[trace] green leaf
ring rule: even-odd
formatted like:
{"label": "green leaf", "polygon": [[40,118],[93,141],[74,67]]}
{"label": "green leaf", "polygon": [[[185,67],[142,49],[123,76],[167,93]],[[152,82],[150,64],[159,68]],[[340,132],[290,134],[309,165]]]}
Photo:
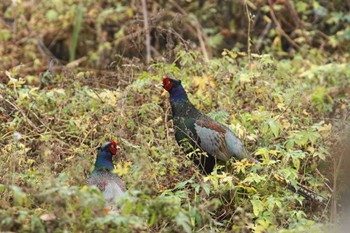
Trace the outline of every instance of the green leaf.
{"label": "green leaf", "polygon": [[181,191],[176,191],[175,194],[176,196],[182,199],[184,199],[188,198],[188,192],[187,191],[179,190]]}
{"label": "green leaf", "polygon": [[275,120],[271,119],[267,121],[269,122],[268,123],[270,127],[270,128],[273,133],[275,137],[279,137],[280,127],[279,125]]}
{"label": "green leaf", "polygon": [[191,179],[184,181],[176,184],[174,188],[175,189],[180,189],[184,187],[188,184],[193,183],[193,180]]}
{"label": "green leaf", "polygon": [[10,39],[11,37],[11,31],[6,29],[0,29],[0,41],[6,41]]}
{"label": "green leaf", "polygon": [[255,153],[255,155],[261,155],[263,156],[265,160],[269,159],[269,152],[267,148],[259,148]]}
{"label": "green leaf", "polygon": [[26,195],[22,190],[20,187],[13,185],[9,187],[11,188],[14,198],[14,202],[15,200],[16,205],[21,206],[23,206],[26,200]]}
{"label": "green leaf", "polygon": [[156,218],[156,212],[152,212],[151,217],[149,220],[148,224],[150,225],[148,226],[153,226],[154,222],[155,224]]}
{"label": "green leaf", "polygon": [[47,11],[46,14],[46,18],[50,21],[56,21],[58,18],[58,12],[52,9],[51,9]]}
{"label": "green leaf", "polygon": [[211,195],[210,194],[210,188],[208,184],[206,183],[205,182],[202,186],[207,196]]}
{"label": "green leaf", "polygon": [[298,170],[300,169],[300,162],[299,158],[297,158],[293,157],[292,162],[293,160],[293,164],[297,171]]}
{"label": "green leaf", "polygon": [[84,13],[84,7],[80,5],[78,6],[76,6],[75,17],[75,21],[73,27],[71,43],[69,49],[69,60],[71,61],[75,60],[76,50],[78,42],[80,32],[83,21]]}
{"label": "green leaf", "polygon": [[260,200],[256,199],[254,199],[250,201],[252,204],[253,208],[253,212],[256,217],[257,217],[262,213],[264,209],[263,204]]}
{"label": "green leaf", "polygon": [[223,42],[224,37],[220,34],[222,33],[219,33],[213,36],[209,37],[208,38],[208,45],[212,47],[215,47],[219,45]]}
{"label": "green leaf", "polygon": [[308,4],[302,1],[297,1],[296,6],[297,13],[298,12],[300,13],[303,12],[307,9],[308,5]]}

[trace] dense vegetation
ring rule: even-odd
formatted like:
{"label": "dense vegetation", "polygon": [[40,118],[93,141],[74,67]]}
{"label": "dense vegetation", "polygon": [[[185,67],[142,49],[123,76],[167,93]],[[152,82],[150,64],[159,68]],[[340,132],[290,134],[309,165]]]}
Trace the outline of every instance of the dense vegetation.
{"label": "dense vegetation", "polygon": [[[257,1],[210,0],[188,1],[150,1],[142,8],[143,1],[92,0],[14,1],[0,1],[0,179],[0,230],[19,232],[114,232],[155,232],[318,232],[328,229],[338,216],[338,197],[343,190],[337,180],[343,157],[339,145],[348,125],[350,102],[350,6],[348,1],[261,0]],[[203,176],[175,143],[168,94],[158,84],[166,74],[182,80],[192,102],[201,110],[216,120],[225,124],[239,136],[250,153],[263,163],[254,165],[246,161],[231,160],[221,165],[209,176]],[[103,196],[97,189],[85,186],[85,180],[92,169],[97,147],[114,138],[122,148],[115,160],[115,172],[123,178],[130,192],[117,202],[121,212],[105,215],[103,211]],[[290,192],[274,178],[277,174],[292,184],[300,183],[327,199],[333,197],[324,203],[312,202]],[[148,12],[148,25],[144,26],[143,13]],[[148,31],[150,36],[149,43],[145,42]]]}

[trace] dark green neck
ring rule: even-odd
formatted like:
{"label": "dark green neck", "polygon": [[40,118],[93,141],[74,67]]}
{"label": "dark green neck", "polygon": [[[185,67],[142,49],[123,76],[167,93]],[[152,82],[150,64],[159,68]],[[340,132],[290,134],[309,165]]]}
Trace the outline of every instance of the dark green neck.
{"label": "dark green neck", "polygon": [[182,86],[182,85],[172,87],[169,91],[170,97],[170,102],[173,103],[180,103],[184,101],[188,100],[187,94]]}
{"label": "dark green neck", "polygon": [[97,157],[95,164],[95,170],[98,170],[102,168],[105,169],[112,171],[114,168],[114,166],[112,160],[112,153],[104,151],[99,151]]}
{"label": "dark green neck", "polygon": [[172,108],[172,112],[173,116],[179,116],[184,117],[188,116],[193,117],[197,117],[201,115],[201,114],[194,106],[189,100],[187,94],[181,84],[177,86],[175,86],[169,91],[170,97],[170,103]]}

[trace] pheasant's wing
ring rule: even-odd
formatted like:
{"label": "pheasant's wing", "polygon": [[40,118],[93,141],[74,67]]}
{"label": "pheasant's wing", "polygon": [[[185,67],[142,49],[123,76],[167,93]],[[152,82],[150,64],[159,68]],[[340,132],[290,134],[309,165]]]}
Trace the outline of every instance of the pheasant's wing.
{"label": "pheasant's wing", "polygon": [[112,202],[114,199],[115,198],[120,196],[125,193],[125,187],[123,183],[120,178],[117,175],[113,174],[109,174],[111,175],[107,178],[106,179],[106,185],[102,195],[104,195],[107,202]]}
{"label": "pheasant's wing", "polygon": [[124,183],[121,178],[117,175],[116,174],[112,174],[113,177],[111,177],[111,181],[112,179],[115,184],[116,185],[117,185],[122,192],[126,192],[125,184]]}
{"label": "pheasant's wing", "polygon": [[97,174],[91,174],[88,178],[86,183],[87,183],[88,186],[95,186],[102,192],[106,191],[105,190],[106,184],[107,186],[107,181],[101,176]]}
{"label": "pheasant's wing", "polygon": [[201,119],[196,121],[194,125],[195,130],[200,142],[199,144],[202,149],[209,154],[214,155],[218,160],[226,161],[232,157],[235,157],[239,159],[248,158],[250,157],[245,152],[243,145],[239,139],[226,127],[219,123],[209,118],[207,119]]}
{"label": "pheasant's wing", "polygon": [[[174,118],[175,130],[175,138],[179,145],[183,146],[187,154],[188,153],[194,150],[192,149],[198,147],[199,147],[198,140],[194,126],[196,121],[192,118],[188,117],[176,117]],[[191,144],[190,148],[186,148],[188,147],[187,143]]]}
{"label": "pheasant's wing", "polygon": [[89,178],[87,180],[87,185],[91,186],[95,186],[99,188],[99,189],[103,194],[107,202],[107,203],[111,202],[117,197],[121,195],[126,191],[124,183],[120,178],[120,177],[115,174],[107,172],[103,173],[99,173],[91,174]]}

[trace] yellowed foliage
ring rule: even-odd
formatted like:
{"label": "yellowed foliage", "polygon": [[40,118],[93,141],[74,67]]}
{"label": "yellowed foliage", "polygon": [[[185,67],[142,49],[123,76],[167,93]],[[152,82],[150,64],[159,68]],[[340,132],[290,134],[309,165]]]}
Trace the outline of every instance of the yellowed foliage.
{"label": "yellowed foliage", "polygon": [[25,84],[26,81],[25,80],[21,78],[17,79],[12,77],[11,73],[9,71],[5,71],[6,76],[9,78],[9,82],[6,84],[10,87],[13,86],[11,87],[19,88],[24,84]]}
{"label": "yellowed foliage", "polygon": [[328,137],[330,135],[332,127],[332,124],[330,123],[328,124],[326,124],[319,128],[318,130],[323,137]]}
{"label": "yellowed foliage", "polygon": [[115,105],[117,104],[117,100],[121,98],[121,97],[120,93],[116,92],[117,91],[104,90],[103,92],[99,93],[99,97],[105,102],[111,105]]}
{"label": "yellowed foliage", "polygon": [[194,77],[192,82],[194,87],[198,87],[198,91],[202,91],[206,90],[206,86],[208,85],[213,88],[217,87],[216,86],[215,82],[212,76],[207,76],[199,77],[201,76],[196,76]]}
{"label": "yellowed foliage", "polygon": [[243,57],[247,56],[247,53],[245,52],[234,51],[228,50],[226,50],[223,52],[222,53],[223,56],[228,56],[234,59],[238,58],[239,57]]}
{"label": "yellowed foliage", "polygon": [[132,165],[132,163],[128,161],[123,163],[118,163],[115,168],[113,172],[114,173],[119,174],[117,175],[122,176],[128,174],[129,170]]}
{"label": "yellowed foliage", "polygon": [[154,122],[155,126],[156,125],[160,124],[163,120],[164,119],[160,116],[161,117],[156,118]]}
{"label": "yellowed foliage", "polygon": [[310,115],[305,108],[302,113],[307,116],[309,116]]}
{"label": "yellowed foliage", "polygon": [[313,154],[315,152],[315,148],[311,146],[309,146],[305,149],[309,152],[311,153],[309,154]]}
{"label": "yellowed foliage", "polygon": [[283,129],[289,129],[291,126],[290,122],[288,122],[290,121],[286,119],[282,119],[281,122],[281,123],[283,127]]}

